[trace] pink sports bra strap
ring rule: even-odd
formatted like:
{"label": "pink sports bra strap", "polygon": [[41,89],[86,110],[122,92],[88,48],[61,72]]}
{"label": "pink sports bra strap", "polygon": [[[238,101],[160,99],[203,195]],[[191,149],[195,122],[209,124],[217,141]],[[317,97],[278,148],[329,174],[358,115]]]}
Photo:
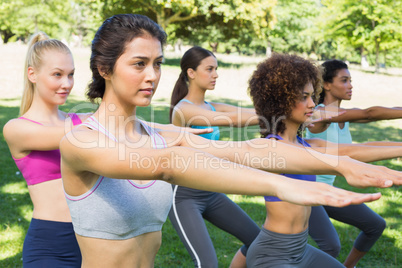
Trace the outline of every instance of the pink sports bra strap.
{"label": "pink sports bra strap", "polygon": [[[78,125],[82,123],[82,122],[78,115],[74,113],[70,113],[67,115],[71,118],[73,125]],[[22,119],[30,121],[34,123],[42,125],[42,124],[38,122],[21,116],[17,119]]]}
{"label": "pink sports bra strap", "polygon": [[19,117],[18,119],[22,119],[30,121],[34,123],[42,125],[42,124],[36,121],[23,117]]}
{"label": "pink sports bra strap", "polygon": [[78,115],[74,113],[70,113],[67,115],[71,118],[73,125],[78,125],[82,123],[82,122]]}

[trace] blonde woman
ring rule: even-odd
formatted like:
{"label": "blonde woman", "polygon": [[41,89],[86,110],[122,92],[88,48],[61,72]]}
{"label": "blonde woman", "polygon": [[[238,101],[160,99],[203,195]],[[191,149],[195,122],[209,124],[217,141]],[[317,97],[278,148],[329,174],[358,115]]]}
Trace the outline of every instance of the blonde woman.
{"label": "blonde woman", "polygon": [[9,121],[4,127],[3,132],[13,158],[27,183],[30,196],[34,207],[31,222],[23,245],[23,267],[81,267],[81,256],[78,244],[75,237],[68,207],[64,195],[61,177],[59,143],[62,138],[73,126],[81,123],[81,119],[86,118],[86,115],[69,114],[59,110],[58,106],[65,103],[74,85],[74,64],[72,55],[68,47],[58,40],[49,39],[47,35],[41,32],[33,36],[28,47],[24,72],[24,88],[20,110],[21,117]]}

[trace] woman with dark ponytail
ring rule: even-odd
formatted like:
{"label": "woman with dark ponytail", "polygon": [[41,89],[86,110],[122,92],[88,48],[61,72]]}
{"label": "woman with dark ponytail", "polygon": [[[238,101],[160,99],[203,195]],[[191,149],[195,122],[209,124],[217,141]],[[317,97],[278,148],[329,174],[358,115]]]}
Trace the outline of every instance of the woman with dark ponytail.
{"label": "woman with dark ponytail", "polygon": [[[180,64],[181,72],[177,81],[174,87],[171,98],[170,119],[172,121],[173,108],[184,98],[185,98],[189,91],[188,85],[189,81],[187,71],[189,69],[196,70],[200,64],[202,60],[209,57],[213,57],[216,61],[215,55],[212,52],[197,46],[194,46],[185,53],[182,58]],[[216,74],[214,73],[215,79],[219,76]],[[217,69],[217,62],[216,67]]]}
{"label": "woman with dark ponytail", "polygon": [[[236,204],[228,198],[225,194],[198,190],[175,185],[173,185],[174,193],[174,201],[169,217],[187,250],[193,259],[195,267],[218,267],[218,262],[214,248],[204,221],[204,218],[221,229],[237,237],[244,244],[232,260],[231,267],[246,267],[245,255],[248,247],[261,230],[254,221]],[[258,124],[258,119],[253,108],[243,108],[221,103],[205,102],[206,91],[214,89],[218,76],[217,72],[218,64],[215,56],[211,51],[195,46],[185,52],[180,62],[181,72],[173,90],[171,100],[170,116],[171,122],[175,125],[202,129],[211,127],[214,131],[200,136],[213,140],[219,140],[219,126],[235,126],[239,127]]]}

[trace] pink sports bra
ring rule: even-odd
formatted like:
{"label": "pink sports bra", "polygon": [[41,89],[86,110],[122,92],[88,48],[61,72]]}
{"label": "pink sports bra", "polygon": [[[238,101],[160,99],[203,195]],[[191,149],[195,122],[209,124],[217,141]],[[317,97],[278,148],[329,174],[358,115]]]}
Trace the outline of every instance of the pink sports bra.
{"label": "pink sports bra", "polygon": [[[26,181],[28,185],[33,185],[44,182],[61,178],[60,161],[61,158],[59,149],[54,150],[46,151],[37,151],[33,150],[26,156],[22,158],[18,159],[13,158],[18,168],[22,174]],[[68,114],[72,121],[73,125],[77,125],[82,123],[80,119],[77,114],[72,113]],[[19,119],[23,119],[42,125],[41,123],[23,117],[19,117]]]}

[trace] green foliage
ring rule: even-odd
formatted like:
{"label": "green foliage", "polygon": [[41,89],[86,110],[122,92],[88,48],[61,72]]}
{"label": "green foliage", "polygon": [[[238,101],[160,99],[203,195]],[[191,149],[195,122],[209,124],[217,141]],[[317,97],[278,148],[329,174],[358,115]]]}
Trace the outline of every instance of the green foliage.
{"label": "green foliage", "polygon": [[288,53],[294,52],[298,53],[302,53],[304,52],[310,54],[312,51],[314,38],[310,31],[314,24],[314,19],[318,16],[320,7],[317,1],[305,0],[298,0],[294,1],[290,0],[279,0],[277,5],[275,6],[274,11],[277,18],[277,22],[274,26],[272,30],[268,30],[269,40],[271,42],[272,50],[277,52]]}
{"label": "green foliage", "polygon": [[402,36],[402,0],[359,0],[257,0],[253,1],[233,0],[182,0],[178,1],[166,0],[54,0],[50,1],[38,0],[1,0],[0,5],[0,36],[5,43],[19,39],[26,41],[29,36],[39,30],[46,32],[51,37],[65,40],[74,46],[89,45],[95,33],[105,18],[121,13],[137,13],[149,16],[163,27],[168,35],[168,43],[173,44],[200,45],[218,52],[248,54],[246,55],[265,54],[268,48],[276,52],[295,53],[321,60],[336,58],[360,63],[362,56],[366,56],[370,64],[385,64],[389,66],[401,66],[402,62],[401,50]]}
{"label": "green foliage", "polygon": [[368,53],[376,54],[376,64],[379,60],[378,56],[380,51],[388,51],[400,46],[401,42],[402,16],[402,8],[401,1],[387,0],[379,0],[375,1],[367,0],[356,1],[352,0],[339,0],[335,1],[321,1],[325,7],[322,14],[322,21],[321,28],[326,38],[337,40],[341,44],[352,47],[359,50],[362,56]]}
{"label": "green foliage", "polygon": [[40,0],[26,0],[12,1],[6,0],[0,4],[0,27],[4,41],[6,42],[6,35],[16,35],[22,39],[26,39],[33,33],[39,31],[43,31],[52,37],[61,39],[68,34],[71,27],[65,27],[65,24],[72,25],[72,22],[70,18],[71,5],[69,1],[58,0],[50,1],[45,4]]}
{"label": "green foliage", "polygon": [[[100,26],[104,19],[103,19],[101,11],[104,5],[104,1],[98,0],[92,1],[82,0],[71,1],[72,9],[70,16],[73,23],[72,25],[71,34],[79,37],[80,39],[81,45],[89,45],[94,37],[95,33]],[[69,39],[68,37],[68,41],[74,41]],[[80,44],[75,44],[79,46]]]}
{"label": "green foliage", "polygon": [[274,17],[272,13],[272,9],[276,2],[275,0],[242,1],[238,0],[221,0],[217,1],[207,0],[188,0],[182,1],[158,0],[146,1],[109,0],[105,2],[101,10],[104,19],[112,15],[120,13],[137,13],[147,15],[158,23],[165,29],[168,34],[170,43],[174,43],[180,40],[184,40],[188,43],[197,44],[207,43],[216,50],[219,44],[224,44],[223,51],[229,51],[234,47],[238,52],[250,45],[253,39],[263,40],[265,37],[265,29],[271,27]]}

